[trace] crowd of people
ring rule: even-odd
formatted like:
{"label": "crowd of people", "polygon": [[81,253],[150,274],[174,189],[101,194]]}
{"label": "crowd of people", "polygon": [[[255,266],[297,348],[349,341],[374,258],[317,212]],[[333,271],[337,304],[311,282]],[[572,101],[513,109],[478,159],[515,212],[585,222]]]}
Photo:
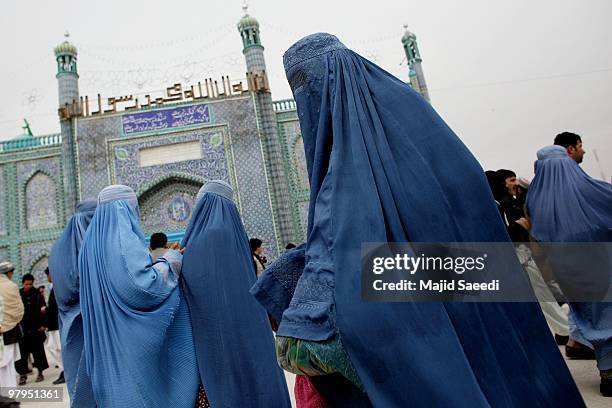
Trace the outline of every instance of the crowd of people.
{"label": "crowd of people", "polygon": [[[573,359],[597,360],[601,377],[601,393],[606,396],[612,395],[612,311],[607,303],[570,302],[564,295],[563,285],[568,292],[572,289],[569,282],[559,282],[546,252],[538,254],[538,242],[610,242],[611,186],[607,183],[592,179],[579,168],[585,154],[581,137],[575,133],[563,132],[554,137],[554,145],[539,150],[535,170],[535,177],[531,185],[526,179],[518,178],[512,170],[486,171],[487,179],[510,238],[517,244],[517,255],[529,278],[548,324],[555,337],[557,344],[565,346],[566,358]],[[604,284],[609,283],[610,275],[600,282]]]}
{"label": "crowd of people", "polygon": [[[10,262],[5,261],[0,263],[0,300],[3,309],[1,329],[2,333],[3,353],[0,362],[0,387],[13,387],[17,385],[16,373],[20,374],[18,385],[26,385],[28,378],[28,374],[33,374],[33,367],[37,370],[35,382],[44,382],[44,370],[49,367],[48,357],[57,368],[62,368],[61,347],[59,337],[59,325],[57,304],[53,287],[50,292],[48,299],[45,299],[44,292],[38,288],[34,287],[34,276],[30,274],[23,275],[21,281],[23,287],[19,288],[12,280],[14,268]],[[61,384],[65,382],[63,372],[52,384]],[[47,268],[45,272],[50,284],[52,280]]]}
{"label": "crowd of people", "polygon": [[[566,282],[547,272],[558,267],[537,250],[537,242],[612,242],[612,185],[592,179],[579,166],[584,154],[580,136],[565,132],[538,153],[532,183],[507,169],[483,172],[476,159],[427,102],[403,83],[343,45],[334,35],[315,34],[298,41],[284,55],[285,70],[297,104],[311,189],[306,243],[287,244],[286,251],[270,263],[263,254],[263,241],[247,237],[229,183],[211,180],[202,187],[182,242],[169,244],[165,233],[152,234],[148,246],[141,228],[137,196],[129,186],[115,185],[104,188],[96,200],[83,201],[50,252],[49,275],[56,309],[32,285],[32,275],[24,275],[21,291],[11,280],[14,267],[8,262],[0,263],[0,291],[3,303],[2,331],[4,346],[0,368],[0,385],[9,387],[20,373],[20,384],[28,380],[28,356],[32,353],[39,380],[48,366],[43,345],[46,330],[55,356],[58,336],[65,378],[72,407],[291,407],[283,369],[296,375],[294,395],[299,408],[439,406],[468,407],[511,406],[585,406],[557,344],[564,344],[568,358],[596,358],[601,377],[601,394],[612,397],[612,304],[575,301],[564,296]],[[363,302],[360,298],[362,242],[512,242],[516,244],[508,260],[516,266],[511,272],[528,277],[539,302],[507,303],[415,302]],[[57,309],[59,327],[48,323]]]}

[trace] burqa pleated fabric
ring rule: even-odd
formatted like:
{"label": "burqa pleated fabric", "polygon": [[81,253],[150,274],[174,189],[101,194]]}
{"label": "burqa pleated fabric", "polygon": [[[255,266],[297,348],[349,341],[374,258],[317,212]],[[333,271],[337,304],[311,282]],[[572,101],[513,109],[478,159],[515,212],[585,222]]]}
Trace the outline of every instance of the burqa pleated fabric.
{"label": "burqa pleated fabric", "polygon": [[[345,47],[335,36],[315,33],[294,44],[284,55],[285,68],[297,105],[311,188],[305,269],[289,308],[284,314],[277,334],[315,341],[327,339],[338,332],[374,407],[422,406],[485,407],[492,406],[582,406],[582,399],[552,338],[537,304],[429,303],[364,303],[360,298],[361,242],[498,242],[509,241],[482,170],[473,156],[427,102],[405,84]],[[523,274],[514,256],[516,274]]]}
{"label": "burqa pleated fabric", "polygon": [[195,340],[198,365],[202,383],[211,407],[291,407],[284,374],[276,362],[273,334],[265,311],[250,294],[249,290],[255,282],[254,268],[248,239],[238,211],[232,199],[232,188],[224,181],[210,181],[200,190],[199,199],[181,245],[185,248],[182,278],[184,291],[189,307]]}
{"label": "burqa pleated fabric", "polygon": [[193,339],[187,306],[178,286],[178,276],[181,266],[181,253],[170,250],[154,265],[139,224],[139,210],[134,192],[128,186],[110,186],[100,192],[97,208],[82,245],[79,257],[81,308],[83,319],[85,362],[92,383],[96,404],[101,407],[194,407],[199,384]]}
{"label": "burqa pleated fabric", "polygon": [[49,259],[49,268],[53,281],[53,288],[59,312],[60,336],[64,374],[72,407],[95,407],[91,382],[86,371],[83,344],[83,327],[80,307],[78,257],[85,234],[93,216],[97,204],[97,200],[87,200],[77,204],[76,211],[67,224],[63,232],[53,245]]}
{"label": "burqa pleated fabric", "polygon": [[[560,146],[548,146],[538,151],[535,167],[535,176],[530,186],[526,202],[529,215],[532,221],[532,234],[535,239],[545,242],[612,242],[612,184],[594,179],[587,175],[577,163],[567,155],[566,149]],[[571,308],[579,335],[594,346],[599,370],[612,370],[612,303],[579,303],[571,302]],[[594,281],[605,289],[609,285],[612,269],[606,268],[594,274],[592,269],[597,269],[604,264],[609,267],[612,255],[608,248],[606,255],[607,263],[602,259],[595,268],[589,267],[576,271],[579,279],[587,274],[591,275],[588,281]],[[567,291],[564,287],[565,275],[559,280],[562,290]],[[607,247],[596,247],[592,250],[603,249]]]}

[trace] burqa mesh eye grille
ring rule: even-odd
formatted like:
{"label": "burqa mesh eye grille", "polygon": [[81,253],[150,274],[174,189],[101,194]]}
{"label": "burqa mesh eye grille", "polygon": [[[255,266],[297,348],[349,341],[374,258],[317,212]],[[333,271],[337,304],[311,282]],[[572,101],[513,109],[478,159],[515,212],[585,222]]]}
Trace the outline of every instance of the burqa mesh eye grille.
{"label": "burqa mesh eye grille", "polygon": [[307,82],[307,77],[306,73],[302,70],[298,70],[290,77],[289,82],[291,88],[294,93],[296,89],[303,85]]}

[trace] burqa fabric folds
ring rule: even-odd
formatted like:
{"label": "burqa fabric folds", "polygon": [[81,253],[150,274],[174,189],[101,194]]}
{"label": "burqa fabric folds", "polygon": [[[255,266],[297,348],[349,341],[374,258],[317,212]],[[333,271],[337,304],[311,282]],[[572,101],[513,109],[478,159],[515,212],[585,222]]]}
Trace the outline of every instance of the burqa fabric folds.
{"label": "burqa fabric folds", "polygon": [[232,187],[221,181],[211,181],[203,187],[181,246],[185,248],[182,278],[185,296],[189,307],[195,340],[198,365],[202,384],[212,407],[291,407],[285,377],[276,362],[273,334],[265,311],[250,294],[249,290],[255,282],[255,276],[248,238],[236,207],[232,199]]}
{"label": "burqa fabric folds", "polygon": [[[537,304],[395,303],[362,302],[360,298],[360,252],[362,242],[496,242],[509,240],[481,168],[470,152],[429,105],[407,85],[345,47],[335,36],[315,33],[294,44],[284,55],[285,68],[297,105],[311,188],[305,269],[289,308],[284,314],[277,334],[315,341],[327,339],[338,332],[373,405],[377,407],[419,406],[582,406],[583,402],[550,334]],[[517,275],[523,273],[515,257]]]}
{"label": "burqa fabric folds", "polygon": [[549,146],[539,150],[537,154],[538,159],[535,164],[535,176],[528,191],[527,202],[527,209],[532,220],[532,235],[541,242],[575,242],[584,236],[584,240],[597,241],[612,241],[612,184],[599,180],[594,179],[587,175],[575,161],[569,157],[565,149],[561,146]]}
{"label": "burqa fabric folds", "polygon": [[63,232],[52,247],[49,260],[49,268],[53,281],[53,287],[59,312],[60,336],[65,379],[72,407],[94,407],[95,403],[90,379],[86,372],[83,343],[83,326],[80,306],[78,257],[85,234],[93,216],[97,204],[97,200],[86,200],[77,205],[76,211],[67,224]]}
{"label": "burqa fabric folds", "polygon": [[193,338],[187,307],[177,283],[181,265],[181,254],[170,249],[154,266],[139,224],[139,212],[135,193],[127,186],[110,186],[101,191],[96,211],[86,234],[79,257],[81,308],[83,319],[85,360],[88,373],[91,379],[96,403],[101,407],[194,407],[199,383]]}
{"label": "burqa fabric folds", "polygon": [[[545,242],[612,242],[612,184],[594,179],[587,175],[575,161],[568,156],[566,150],[560,146],[548,146],[538,151],[534,177],[527,196],[527,208],[532,221],[532,234],[535,239]],[[571,302],[571,308],[578,333],[594,347],[599,370],[612,370],[612,303],[583,302],[579,303]],[[605,289],[609,287],[612,270],[610,266],[611,253],[608,246],[591,248],[598,254],[589,253],[593,256],[604,256],[607,260],[601,259],[597,262],[597,268],[587,267],[580,270],[580,264],[572,276],[561,276],[559,282],[564,293],[575,288],[564,288],[566,282],[571,283],[568,278],[584,279],[588,275],[586,280]],[[592,271],[602,266],[601,271]],[[568,264],[566,259],[564,267]]]}
{"label": "burqa fabric folds", "polygon": [[289,306],[299,279],[303,272],[305,264],[305,253],[306,245],[302,244],[297,247],[289,250],[280,256],[266,269],[250,290],[250,292],[257,300],[276,321],[280,322],[284,312]]}

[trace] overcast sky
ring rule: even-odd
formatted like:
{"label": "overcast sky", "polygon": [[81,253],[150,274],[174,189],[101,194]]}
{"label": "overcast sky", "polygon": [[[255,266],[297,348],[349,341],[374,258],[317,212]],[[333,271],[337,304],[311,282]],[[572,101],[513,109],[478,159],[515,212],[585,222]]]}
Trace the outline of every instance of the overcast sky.
{"label": "overcast sky", "polygon": [[[401,41],[404,23],[417,35],[433,106],[475,154],[485,169],[510,168],[531,179],[536,149],[551,143],[555,134],[568,129],[582,135],[587,153],[583,168],[594,177],[612,177],[612,46],[612,0],[400,0],[354,1],[312,0],[251,0],[248,12],[259,20],[274,100],[292,97],[282,69],[282,53],[300,37],[320,30],[336,34],[345,44],[403,80],[408,80]],[[193,83],[206,77],[244,77],[245,68],[236,23],[243,16],[241,0],[106,1],[24,0],[1,3],[0,34],[2,41],[0,76],[3,95],[0,105],[0,141],[21,134],[22,118],[28,118],[35,134],[59,132],[53,47],[62,41],[64,32],[69,29],[71,41],[77,46],[81,96],[102,93],[103,97],[159,90],[177,81]],[[595,160],[595,148],[601,165]]]}

